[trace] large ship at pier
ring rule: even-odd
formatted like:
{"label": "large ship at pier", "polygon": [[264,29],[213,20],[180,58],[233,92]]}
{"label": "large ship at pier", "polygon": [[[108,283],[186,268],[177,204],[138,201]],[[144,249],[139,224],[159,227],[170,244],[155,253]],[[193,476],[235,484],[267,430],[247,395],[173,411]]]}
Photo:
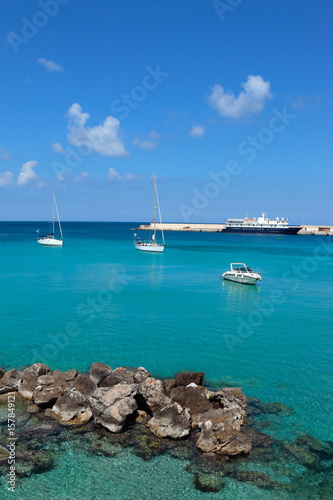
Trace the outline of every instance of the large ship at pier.
{"label": "large ship at pier", "polygon": [[262,213],[260,217],[252,219],[247,218],[236,218],[228,219],[225,223],[225,229],[223,229],[223,232],[254,233],[264,233],[287,234],[297,234],[300,230],[302,226],[295,226],[289,225],[288,219],[283,218],[279,219],[280,218],[272,219],[266,218],[266,214]]}

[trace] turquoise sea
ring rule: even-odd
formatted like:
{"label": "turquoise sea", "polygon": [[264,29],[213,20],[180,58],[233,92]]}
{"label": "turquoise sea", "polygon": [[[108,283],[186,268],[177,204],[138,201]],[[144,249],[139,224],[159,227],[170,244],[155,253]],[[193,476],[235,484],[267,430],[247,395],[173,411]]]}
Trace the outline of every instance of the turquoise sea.
{"label": "turquoise sea", "polygon": [[[206,383],[216,388],[226,385],[241,386],[246,394],[267,402],[282,402],[295,412],[287,417],[270,416],[271,425],[263,431],[278,440],[293,441],[298,435],[307,433],[322,441],[333,441],[332,350],[333,322],[333,240],[325,236],[236,235],[216,233],[166,232],[165,254],[155,255],[134,251],[132,229],[139,223],[63,223],[64,248],[43,248],[36,243],[36,229],[47,230],[47,223],[0,223],[1,316],[0,366],[4,368],[21,368],[36,361],[48,364],[53,369],[66,370],[76,368],[85,372],[93,362],[99,361],[112,366],[144,366],[153,376],[170,378],[180,370],[204,371]],[[33,474],[17,486],[17,498],[194,499],[198,498],[245,499],[296,498],[286,492],[278,493],[228,479],[224,489],[217,493],[204,493],[194,489],[193,478],[184,468],[184,462],[164,454],[147,462],[125,450],[113,457],[94,456],[69,445],[63,446],[55,468],[42,474]],[[302,486],[302,477],[308,477],[306,469],[296,464],[281,461],[275,464],[257,464],[256,469],[266,472],[283,482],[300,477],[300,498],[327,498],[306,495],[307,488]],[[236,261],[245,263],[263,275],[260,285],[248,286],[220,281],[220,274]],[[311,481],[315,484],[323,474],[313,474]],[[3,490],[4,499],[11,496]]]}

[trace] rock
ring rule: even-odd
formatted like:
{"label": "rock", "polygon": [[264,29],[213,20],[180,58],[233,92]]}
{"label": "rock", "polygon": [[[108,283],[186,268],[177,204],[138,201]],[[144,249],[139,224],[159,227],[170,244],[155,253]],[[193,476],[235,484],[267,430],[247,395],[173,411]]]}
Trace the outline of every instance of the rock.
{"label": "rock", "polygon": [[160,439],[159,439],[147,430],[149,433],[148,435],[143,433],[138,436],[137,437],[133,450],[135,455],[141,457],[143,460],[148,461],[152,458],[162,455],[166,452],[166,446],[164,442]]}
{"label": "rock", "polygon": [[90,444],[89,452],[97,455],[101,455],[109,457],[115,457],[118,453],[122,451],[122,446],[112,444],[109,440],[107,436],[102,436],[93,432],[89,432],[85,434],[85,438]]}
{"label": "rock", "polygon": [[112,432],[120,432],[124,426],[127,416],[133,413],[137,408],[137,403],[134,397],[136,395],[138,388],[138,384],[131,384],[124,382],[116,385],[110,388],[106,387],[101,387],[96,390],[89,400],[95,421],[108,429]]}
{"label": "rock", "polygon": [[204,421],[206,412],[213,409],[212,405],[207,398],[207,390],[201,386],[188,386],[186,387],[182,386],[178,386],[170,391],[171,398],[183,407],[185,407],[191,410],[191,414],[192,426],[194,428],[199,426],[200,422]]}
{"label": "rock", "polygon": [[205,373],[203,372],[192,372],[188,373],[182,373],[177,376],[175,383],[176,386],[186,386],[191,383],[195,383],[197,385],[202,385]]}
{"label": "rock", "polygon": [[307,447],[298,445],[294,443],[283,443],[280,449],[283,454],[291,456],[299,463],[309,469],[317,471],[322,471],[323,467],[320,462],[319,458],[316,454],[311,452]]}
{"label": "rock", "polygon": [[[69,383],[59,378],[55,382],[48,385],[37,385],[33,393],[33,399],[37,405],[44,405],[48,404],[53,403],[62,395],[65,389],[69,387]],[[42,378],[44,380],[46,379],[43,377],[49,377],[49,375],[45,375],[38,378],[38,384]]]}
{"label": "rock", "polygon": [[29,404],[31,405],[27,406],[26,411],[31,414],[35,414],[39,412],[40,410],[39,406],[35,404]]}
{"label": "rock", "polygon": [[75,379],[78,375],[78,373],[79,373],[77,369],[72,369],[65,372],[61,372],[60,370],[56,370],[53,372],[56,378],[63,378],[63,380],[67,381],[71,381]]}
{"label": "rock", "polygon": [[167,394],[169,394],[172,389],[176,387],[175,383],[176,379],[169,379],[164,381],[164,387]]}
{"label": "rock", "polygon": [[124,382],[133,383],[134,381],[134,372],[126,368],[120,367],[121,368],[117,368],[108,376],[100,383],[100,387],[111,387],[117,384]]}
{"label": "rock", "polygon": [[0,380],[2,378],[5,372],[1,367],[0,370]]}
{"label": "rock", "polygon": [[56,402],[52,409],[52,413],[61,425],[67,426],[78,425],[82,425],[89,421],[93,415],[86,397],[75,388],[69,388],[65,389],[64,393]]}
{"label": "rock", "polygon": [[147,423],[147,422],[150,418],[150,416],[146,412],[142,410],[138,410],[137,412],[137,416],[135,420],[138,423]]}
{"label": "rock", "polygon": [[55,435],[59,433],[59,427],[56,422],[51,420],[51,422],[43,423],[29,427],[23,428],[20,433],[20,439],[30,440],[31,439],[42,439],[46,437],[46,436],[50,436]]}
{"label": "rock", "polygon": [[155,435],[159,437],[168,437],[176,439],[189,435],[191,426],[190,423],[190,411],[186,408],[182,408],[177,402],[173,402],[157,410],[152,418],[146,424]]}
{"label": "rock", "polygon": [[294,410],[285,405],[281,403],[275,402],[271,403],[261,402],[253,402],[252,404],[260,413],[269,414],[276,414],[280,416],[289,416],[295,414]]}
{"label": "rock", "polygon": [[97,389],[97,385],[89,376],[85,374],[81,374],[76,377],[73,383],[73,387],[83,395],[87,397],[88,398],[93,395],[96,389]]}
{"label": "rock", "polygon": [[139,383],[139,384],[145,381],[150,375],[145,369],[144,367],[138,367],[133,376],[134,382]]}
{"label": "rock", "polygon": [[90,371],[90,377],[94,383],[95,382],[98,386],[107,376],[111,375],[112,371],[111,367],[108,365],[98,362],[91,364]]}
{"label": "rock", "polygon": [[242,426],[245,422],[246,418],[247,398],[243,393],[241,388],[228,387],[217,391],[208,393],[209,397],[209,401],[213,402],[218,404],[221,408],[231,410],[229,409],[235,410],[239,413],[239,417],[241,421]]}
{"label": "rock", "polygon": [[238,471],[231,476],[238,480],[243,482],[247,482],[251,483],[259,488],[264,489],[274,489],[281,484],[272,480],[267,474],[257,471]]}
{"label": "rock", "polygon": [[13,391],[17,391],[22,382],[22,372],[14,369],[12,369],[4,373],[0,380],[0,394],[8,393],[9,392]]}
{"label": "rock", "polygon": [[196,489],[205,492],[217,492],[222,490],[225,486],[224,480],[222,474],[202,473],[195,474],[194,483]]}
{"label": "rock", "polygon": [[163,382],[161,380],[149,377],[145,380],[139,386],[138,393],[142,395],[149,410],[154,413],[158,409],[171,403],[171,399],[166,395]]}
{"label": "rock", "polygon": [[197,444],[198,448],[207,453],[211,452],[232,455],[243,453],[248,453],[251,449],[251,444],[250,440],[245,434],[241,433],[241,420],[239,417],[239,410],[231,409],[216,409],[206,413],[209,420],[207,420],[202,423],[201,432]]}
{"label": "rock", "polygon": [[307,448],[312,452],[316,454],[323,460],[327,460],[333,458],[333,447],[328,443],[321,441],[317,440],[312,436],[307,434],[303,434],[296,439],[295,444],[303,446]]}
{"label": "rock", "polygon": [[51,373],[51,369],[47,365],[39,363],[35,363],[24,370],[22,374],[22,383],[18,389],[19,394],[25,398],[32,400],[33,398],[33,393],[35,389],[38,384],[38,377]]}

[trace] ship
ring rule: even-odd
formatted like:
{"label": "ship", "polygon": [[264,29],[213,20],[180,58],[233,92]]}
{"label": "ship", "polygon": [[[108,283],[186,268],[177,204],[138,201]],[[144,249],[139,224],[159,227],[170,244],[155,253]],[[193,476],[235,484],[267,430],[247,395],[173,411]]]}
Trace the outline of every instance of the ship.
{"label": "ship", "polygon": [[300,230],[302,226],[296,226],[290,225],[287,218],[280,218],[272,219],[266,218],[266,214],[262,213],[260,217],[251,219],[247,217],[245,218],[234,218],[228,219],[225,223],[225,228],[222,232],[248,233],[262,233],[285,234],[297,234]]}

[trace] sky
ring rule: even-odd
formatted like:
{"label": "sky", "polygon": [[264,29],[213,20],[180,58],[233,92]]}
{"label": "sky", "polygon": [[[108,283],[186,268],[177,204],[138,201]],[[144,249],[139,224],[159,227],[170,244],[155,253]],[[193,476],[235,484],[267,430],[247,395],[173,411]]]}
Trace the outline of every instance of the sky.
{"label": "sky", "polygon": [[162,219],[169,222],[222,222],[230,217],[257,217],[264,211],[270,218],[287,217],[292,224],[333,224],[332,195],[333,32],[332,28],[333,4],[328,0],[93,0],[2,0],[0,4],[1,28],[0,119],[0,220],[49,220],[51,216],[51,191],[55,190],[61,221],[151,221],[153,209],[153,188],[152,173],[156,174]]}

